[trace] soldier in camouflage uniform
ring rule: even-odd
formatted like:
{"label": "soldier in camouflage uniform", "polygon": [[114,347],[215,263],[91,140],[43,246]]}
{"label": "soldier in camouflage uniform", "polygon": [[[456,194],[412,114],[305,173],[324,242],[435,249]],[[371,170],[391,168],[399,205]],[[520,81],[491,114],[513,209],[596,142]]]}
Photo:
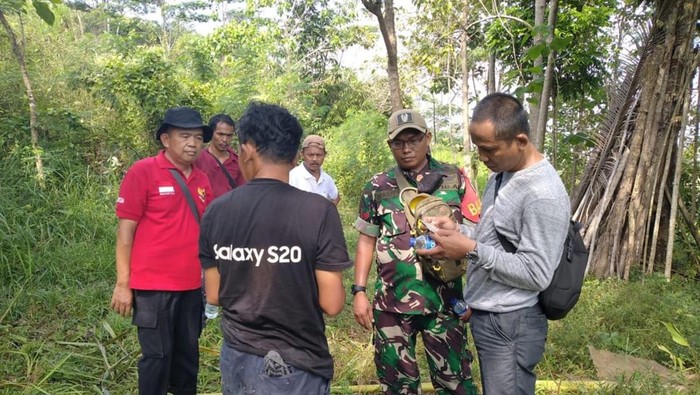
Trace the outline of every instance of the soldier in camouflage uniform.
{"label": "soldier in camouflage uniform", "polygon": [[[409,182],[420,191],[440,197],[453,208],[458,221],[462,220],[460,204],[465,192],[465,178],[457,168],[437,161],[429,156],[428,149],[431,135],[422,116],[413,110],[400,110],[391,115],[389,122],[389,145],[399,167],[375,175],[364,187],[359,206],[359,217],[354,225],[360,233],[355,262],[355,283],[351,289],[354,296],[354,314],[358,323],[366,329],[374,329],[375,363],[382,388],[385,394],[420,394],[420,380],[415,351],[416,335],[420,333],[424,342],[432,382],[438,394],[477,394],[470,373],[471,356],[467,348],[467,339],[464,325],[450,310],[449,301],[453,298],[462,299],[462,279],[446,284],[424,273],[410,245],[410,229],[399,195],[395,171],[402,171]],[[377,266],[374,302],[370,305],[365,289],[375,249]]]}

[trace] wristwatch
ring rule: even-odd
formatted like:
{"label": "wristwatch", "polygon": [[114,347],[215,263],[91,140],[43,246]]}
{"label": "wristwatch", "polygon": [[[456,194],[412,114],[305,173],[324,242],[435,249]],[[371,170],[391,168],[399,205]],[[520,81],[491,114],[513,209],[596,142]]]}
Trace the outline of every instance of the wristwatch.
{"label": "wristwatch", "polygon": [[479,255],[477,250],[478,244],[475,244],[475,245],[474,249],[467,253],[465,257],[467,260],[469,264],[475,264],[477,263],[479,259]]}
{"label": "wristwatch", "polygon": [[359,292],[366,292],[366,287],[364,286],[358,286],[360,285],[353,284],[350,289],[353,296]]}

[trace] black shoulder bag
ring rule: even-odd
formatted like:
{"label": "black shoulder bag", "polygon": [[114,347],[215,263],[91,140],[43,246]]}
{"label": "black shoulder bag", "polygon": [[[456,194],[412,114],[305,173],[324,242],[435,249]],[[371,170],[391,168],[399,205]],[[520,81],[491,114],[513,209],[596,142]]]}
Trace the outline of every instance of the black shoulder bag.
{"label": "black shoulder bag", "polygon": [[[577,302],[581,292],[584,280],[588,257],[588,252],[579,231],[583,225],[575,220],[570,220],[566,239],[564,243],[564,249],[558,265],[553,275],[552,280],[548,287],[539,293],[539,304],[548,320],[558,320],[564,318]],[[505,251],[512,253],[516,251],[515,246],[496,230],[497,236]],[[494,205],[502,179],[502,172],[496,175],[496,181],[494,197]]]}

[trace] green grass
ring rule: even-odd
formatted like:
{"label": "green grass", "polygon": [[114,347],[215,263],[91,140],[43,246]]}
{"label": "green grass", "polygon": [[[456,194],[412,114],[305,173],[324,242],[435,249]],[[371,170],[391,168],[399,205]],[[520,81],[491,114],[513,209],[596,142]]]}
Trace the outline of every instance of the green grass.
{"label": "green grass", "polygon": [[[0,174],[0,325],[0,394],[124,394],[136,392],[136,364],[139,354],[136,332],[130,321],[111,312],[108,306],[114,283],[114,220],[113,207],[117,177],[112,174],[95,174],[82,170],[53,171],[48,187],[42,191],[32,185],[30,169],[18,162],[14,174]],[[658,348],[661,344],[684,361],[686,370],[674,383],[664,383],[657,377],[646,375],[622,377],[604,385],[575,388],[561,392],[607,394],[700,393],[700,384],[689,375],[697,373],[700,338],[700,288],[696,282],[675,279],[669,283],[658,277],[637,278],[629,282],[588,280],[578,306],[566,319],[551,323],[545,358],[537,368],[540,380],[595,380],[595,370],[586,350],[588,346],[655,360],[667,366],[673,366],[669,355]],[[349,394],[351,385],[376,384],[370,334],[354,322],[351,299],[348,295],[345,310],[336,317],[327,319],[327,334],[336,369],[333,384]],[[222,339],[217,319],[205,328],[200,342],[201,352],[199,392],[220,392],[218,357]],[[352,228],[356,213],[355,202],[343,201],[340,208],[350,254],[354,255],[357,234]],[[692,349],[675,344],[661,322],[672,322],[688,340]],[[423,353],[419,352],[422,376],[428,382],[427,366]],[[353,270],[348,270],[343,280],[347,288],[353,281]],[[474,375],[478,379],[478,365],[473,363]],[[557,393],[542,389],[539,393]]]}

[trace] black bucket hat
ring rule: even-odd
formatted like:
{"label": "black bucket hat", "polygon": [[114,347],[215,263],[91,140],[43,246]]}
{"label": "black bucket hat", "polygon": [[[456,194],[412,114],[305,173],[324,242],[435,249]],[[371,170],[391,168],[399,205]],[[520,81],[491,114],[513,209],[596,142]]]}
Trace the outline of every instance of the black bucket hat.
{"label": "black bucket hat", "polygon": [[163,120],[155,135],[156,141],[160,141],[160,135],[165,132],[168,126],[172,126],[185,129],[190,129],[201,128],[203,131],[203,140],[205,143],[211,140],[213,132],[210,126],[203,123],[202,118],[199,112],[189,107],[175,107],[167,110]]}

